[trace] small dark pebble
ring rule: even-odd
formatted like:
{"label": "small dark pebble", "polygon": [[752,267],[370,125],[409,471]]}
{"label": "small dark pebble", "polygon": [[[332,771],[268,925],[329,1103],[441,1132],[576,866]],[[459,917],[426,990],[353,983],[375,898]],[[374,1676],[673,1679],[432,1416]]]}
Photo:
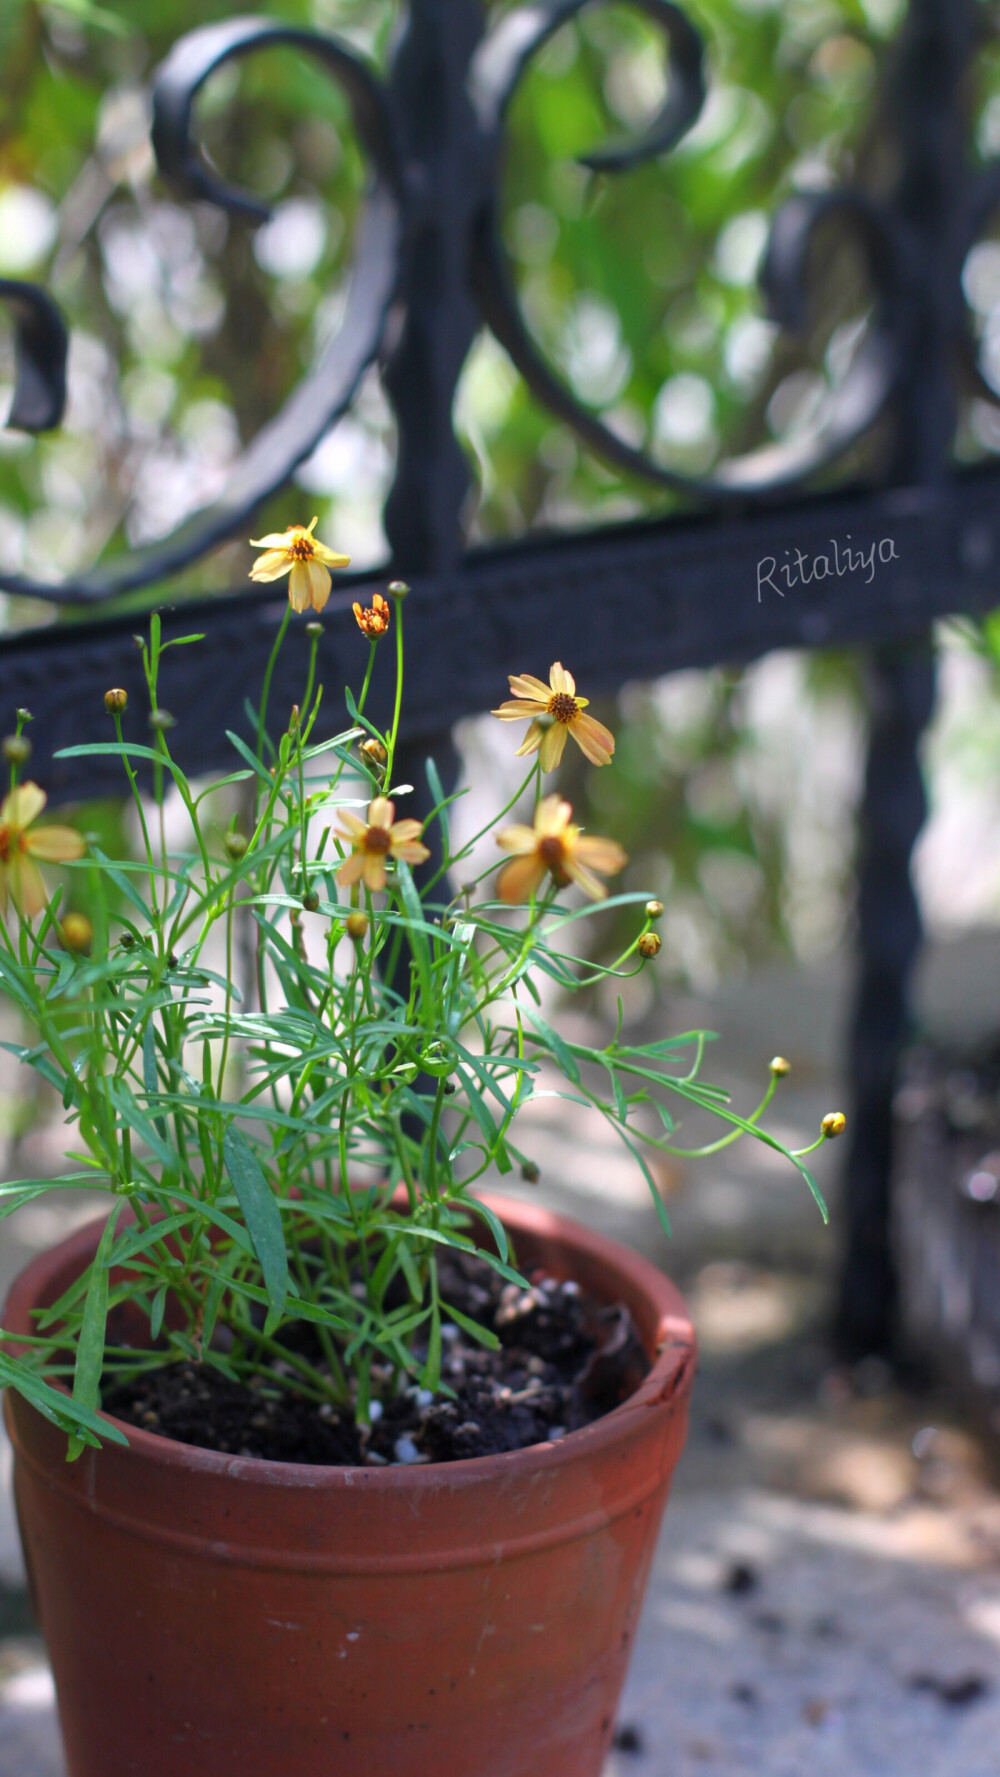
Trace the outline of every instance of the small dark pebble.
{"label": "small dark pebble", "polygon": [[915,1691],[931,1692],[946,1706],[958,1708],[966,1707],[986,1696],[990,1688],[988,1682],[979,1674],[967,1674],[959,1678],[947,1680],[925,1673],[914,1675],[910,1681],[910,1688]]}
{"label": "small dark pebble", "polygon": [[731,1695],[734,1700],[749,1707],[756,1707],[761,1700],[757,1690],[752,1684],[745,1682],[738,1682],[731,1687]]}
{"label": "small dark pebble", "polygon": [[759,1582],[756,1570],[746,1561],[734,1561],[730,1565],[723,1579],[723,1590],[734,1596],[744,1596],[757,1589]]}
{"label": "small dark pebble", "polygon": [[612,1745],[615,1750],[629,1754],[640,1754],[644,1749],[644,1741],[639,1729],[635,1726],[630,1724],[624,1724],[615,1730],[612,1741]]}

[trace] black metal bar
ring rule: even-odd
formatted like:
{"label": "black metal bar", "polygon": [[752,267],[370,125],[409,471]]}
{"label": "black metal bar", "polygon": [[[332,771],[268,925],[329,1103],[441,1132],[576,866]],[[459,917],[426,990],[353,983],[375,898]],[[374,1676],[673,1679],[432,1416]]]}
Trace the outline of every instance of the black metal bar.
{"label": "black metal bar", "polygon": [[[910,878],[911,853],[923,823],[925,804],[917,749],[934,700],[934,669],[928,643],[907,654],[876,652],[872,677],[872,728],[860,833],[859,896],[860,975],[848,1062],[853,1098],[852,1133],[846,1176],[843,1254],[835,1329],[845,1357],[889,1351],[894,1341],[896,1284],[891,1242],[892,1094],[908,1020],[909,983],[922,938],[921,918]],[[969,246],[970,176],[967,159],[966,85],[980,24],[975,0],[913,0],[897,45],[888,95],[888,115],[899,155],[899,176],[888,210],[909,254],[909,276],[898,305],[898,327],[905,368],[895,395],[897,418],[894,477],[943,494],[952,476],[951,454],[957,419],[953,350],[964,328],[961,272]],[[956,596],[950,563],[939,558],[934,564],[946,598]]]}

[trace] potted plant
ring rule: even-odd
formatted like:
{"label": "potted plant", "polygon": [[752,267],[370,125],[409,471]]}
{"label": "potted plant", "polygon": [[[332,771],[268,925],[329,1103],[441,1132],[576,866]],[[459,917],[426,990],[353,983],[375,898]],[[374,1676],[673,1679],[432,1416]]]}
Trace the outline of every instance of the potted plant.
{"label": "potted plant", "polygon": [[[141,837],[138,859],[112,859],[70,829],[35,825],[45,796],[24,778],[26,711],[6,744],[12,787],[0,811],[0,881],[11,915],[0,929],[0,981],[33,1033],[17,1053],[61,1094],[73,1132],[66,1175],[0,1186],[4,1213],[43,1191],[88,1183],[108,1190],[109,1214],[34,1261],[16,1282],[4,1314],[0,1366],[16,1460],[16,1495],[33,1598],[51,1655],[71,1777],[362,1774],[588,1777],[602,1765],[671,1472],[681,1449],[693,1363],[692,1333],[678,1293],[645,1259],[532,1206],[477,1193],[486,1175],[533,1168],[514,1141],[517,1114],[549,1077],[609,1120],[642,1169],[664,1219],[645,1153],[676,1150],[672,1103],[709,1109],[725,1126],[715,1148],[745,1133],[782,1148],[759,1124],[786,1064],[776,1058],[762,1105],[743,1118],[701,1076],[704,1034],[592,1048],[555,1031],[541,987],[564,993],[641,968],[657,950],[658,903],[606,889],[627,860],[617,843],[582,833],[545,781],[570,737],[601,768],[615,747],[560,664],[543,680],[516,674],[498,717],[530,724],[519,749],[531,764],[518,793],[471,843],[452,850],[448,797],[427,763],[433,810],[425,824],[405,817],[394,773],[402,695],[405,586],[352,609],[372,647],[346,727],[324,737],[316,619],[306,621],[302,696],[272,741],[268,687],[293,614],[324,608],[338,558],[315,539],[314,524],[262,539],[256,579],[289,575],[289,600],[247,738],[232,734],[236,769],[202,788],[175,763],[158,683],[166,644],[155,615],[142,647],[152,738],[132,740],[124,692],[105,695],[116,738],[81,751],[119,754]],[[625,903],[639,908],[634,939],[613,965],[594,965],[574,955],[574,938],[595,908]],[[87,873],[92,919],[64,911],[63,890],[43,883],[39,861]],[[392,717],[384,730],[367,713],[374,665],[387,649],[396,659]],[[493,832],[507,862],[464,881],[475,846]],[[164,809],[169,785],[188,828],[185,844],[168,844]],[[218,821],[224,796],[241,799],[245,820]],[[250,928],[254,944],[241,987],[239,936]],[[531,822],[511,818],[530,793]],[[831,1114],[819,1142],[844,1125]]]}

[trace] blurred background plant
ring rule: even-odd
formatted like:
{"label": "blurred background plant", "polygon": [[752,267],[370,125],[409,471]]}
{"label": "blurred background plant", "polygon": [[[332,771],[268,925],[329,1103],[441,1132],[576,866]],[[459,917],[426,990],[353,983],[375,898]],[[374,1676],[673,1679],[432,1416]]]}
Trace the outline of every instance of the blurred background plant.
{"label": "blurred background plant", "polygon": [[[0,558],[8,569],[70,575],[98,557],[164,534],[221,487],[232,461],[308,367],[341,316],[365,165],[339,88],[306,59],[284,49],[249,58],[212,78],[199,102],[206,148],[222,172],[268,200],[274,216],[257,231],[166,195],[150,151],[146,80],[183,31],[232,14],[231,0],[6,0],[0,19],[0,275],[38,277],[62,304],[72,328],[69,413],[61,431],[39,441],[0,431]],[[825,232],[815,248],[814,301],[802,336],[781,335],[767,318],[756,281],[769,218],[788,191],[861,177],[877,187],[893,176],[878,135],[878,96],[904,0],[684,0],[709,45],[709,97],[699,122],[671,156],[615,179],[580,167],[577,154],[640,127],[663,95],[662,42],[646,16],[624,4],[590,10],[555,34],[526,77],[511,110],[503,227],[529,327],[579,399],[662,461],[696,473],[761,437],[787,438],[812,419],[849,364],[871,298],[863,265],[846,235]],[[838,949],[850,920],[851,819],[861,768],[859,669],[853,658],[776,656],[750,668],[687,674],[622,693],[614,827],[634,857],[631,873],[665,898],[664,961],[674,977],[702,989],[776,950],[810,960]],[[478,487],[469,537],[484,542],[538,527],[588,526],[672,509],[678,500],[603,465],[535,403],[500,348],[484,334],[469,357],[455,407]],[[324,533],[363,567],[385,558],[380,512],[393,473],[394,424],[376,375],[368,376],[352,414],[325,438],[296,477]],[[272,0],[257,12],[333,30],[383,66],[405,11],[398,0]],[[985,239],[970,254],[965,281],[984,376],[1000,390],[1000,242]],[[995,861],[963,872],[959,906],[937,884],[934,822],[920,850],[932,920],[989,918],[1000,894]],[[929,749],[932,785],[954,773],[976,801],[975,739],[949,714],[966,695],[967,653]],[[224,547],[169,588],[170,596],[243,585],[250,558],[243,542]],[[975,134],[982,157],[1000,148],[1000,53],[987,48],[979,64]],[[1000,448],[995,418],[974,398],[965,407],[958,449],[966,459]],[[0,599],[0,619],[15,627],[74,618],[23,599]],[[606,829],[609,813],[566,775],[587,819]],[[287,522],[285,498],[259,515],[261,531]],[[480,755],[493,743],[470,724],[462,744]],[[0,380],[10,381],[10,340],[0,341]],[[544,674],[549,659],[515,663]]]}

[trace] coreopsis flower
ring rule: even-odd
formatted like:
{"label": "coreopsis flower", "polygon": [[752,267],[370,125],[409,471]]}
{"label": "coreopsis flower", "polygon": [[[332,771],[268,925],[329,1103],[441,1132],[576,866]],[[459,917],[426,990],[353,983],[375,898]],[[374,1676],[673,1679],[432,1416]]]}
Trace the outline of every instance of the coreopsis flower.
{"label": "coreopsis flower", "polygon": [[361,880],[373,892],[386,886],[386,859],[390,858],[418,865],[430,856],[429,848],[419,841],[424,826],[416,819],[394,820],[394,803],[386,797],[376,797],[368,807],[366,823],[349,811],[341,811],[342,826],[337,836],[350,841],[353,852],[336,873],[336,881],[345,886]]}
{"label": "coreopsis flower", "polygon": [[387,601],[380,593],[376,592],[373,597],[372,607],[363,608],[359,602],[354,602],[352,606],[354,616],[361,631],[371,641],[377,640],[387,632],[390,624],[391,608]]}
{"label": "coreopsis flower", "polygon": [[73,828],[52,826],[30,831],[46,804],[46,793],[30,780],[13,789],[0,804],[0,907],[6,910],[9,897],[25,916],[32,917],[44,908],[47,899],[43,881],[35,861],[58,863],[79,859],[84,853],[84,840]]}
{"label": "coreopsis flower", "polygon": [[508,721],[532,718],[530,726],[516,757],[539,751],[542,770],[548,772],[558,765],[565,747],[567,735],[571,734],[589,761],[597,765],[610,763],[615,747],[614,737],[604,725],[584,713],[589,700],[577,695],[574,677],[557,661],[550,669],[550,682],[548,686],[532,675],[509,675],[509,684],[514,697],[491,712],[500,719]]}
{"label": "coreopsis flower", "polygon": [[604,898],[608,891],[595,875],[611,875],[623,869],[628,857],[617,841],[586,835],[571,820],[572,806],[554,794],[538,802],[532,828],[519,823],[496,834],[497,842],[503,849],[517,854],[501,869],[497,882],[497,891],[501,899],[511,903],[524,902],[537,892],[548,873],[560,888],[573,881],[592,899]]}
{"label": "coreopsis flower", "polygon": [[331,587],[330,569],[348,566],[351,557],[335,553],[311,535],[319,519],[314,517],[307,527],[292,525],[283,533],[272,533],[258,540],[251,540],[251,546],[267,551],[254,564],[249,577],[258,582],[271,582],[289,572],[289,601],[293,610],[300,613],[311,607],[320,612],[327,602]]}

